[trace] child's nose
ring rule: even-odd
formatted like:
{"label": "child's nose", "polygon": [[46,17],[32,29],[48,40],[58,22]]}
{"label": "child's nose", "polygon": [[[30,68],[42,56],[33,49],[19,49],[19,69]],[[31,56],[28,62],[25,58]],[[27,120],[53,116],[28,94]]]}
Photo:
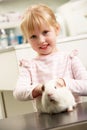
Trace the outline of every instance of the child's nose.
{"label": "child's nose", "polygon": [[39,43],[41,44],[45,42],[45,40],[44,36],[41,35],[39,38]]}

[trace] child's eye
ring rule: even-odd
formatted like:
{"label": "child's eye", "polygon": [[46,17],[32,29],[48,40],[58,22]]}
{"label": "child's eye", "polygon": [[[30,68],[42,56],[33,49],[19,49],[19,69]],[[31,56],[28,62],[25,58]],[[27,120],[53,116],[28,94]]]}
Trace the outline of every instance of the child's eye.
{"label": "child's eye", "polygon": [[44,31],[43,32],[44,35],[48,33],[50,31],[46,30]]}
{"label": "child's eye", "polygon": [[36,38],[36,35],[33,35],[29,38],[33,39]]}

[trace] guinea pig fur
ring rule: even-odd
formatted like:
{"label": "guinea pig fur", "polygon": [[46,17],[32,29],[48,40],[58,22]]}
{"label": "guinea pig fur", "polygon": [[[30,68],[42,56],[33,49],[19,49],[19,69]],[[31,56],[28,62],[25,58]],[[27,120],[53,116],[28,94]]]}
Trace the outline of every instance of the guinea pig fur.
{"label": "guinea pig fur", "polygon": [[71,92],[67,87],[63,86],[64,87],[59,87],[57,86],[57,82],[54,80],[52,80],[46,83],[46,84],[42,86],[42,97],[39,97],[41,98],[37,101],[36,105],[39,112],[44,113],[51,113],[49,114],[55,113],[59,113],[65,111],[73,111],[73,109],[76,105],[76,103],[74,97]]}

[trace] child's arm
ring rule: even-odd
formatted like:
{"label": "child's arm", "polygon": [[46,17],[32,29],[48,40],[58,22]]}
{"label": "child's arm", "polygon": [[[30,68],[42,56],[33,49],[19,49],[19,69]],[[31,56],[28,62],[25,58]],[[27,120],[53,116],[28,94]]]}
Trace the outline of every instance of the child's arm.
{"label": "child's arm", "polygon": [[19,76],[17,82],[17,84],[13,92],[14,97],[18,99],[19,100],[29,100],[34,98],[40,95],[41,95],[40,89],[40,85],[38,84],[31,84],[31,80],[32,78],[30,74],[30,73],[26,67],[21,67],[20,70]]}
{"label": "child's arm", "polygon": [[74,79],[73,77],[73,79],[71,78],[65,77],[64,80],[66,84],[67,88],[68,86],[70,90],[75,93],[79,95],[84,96],[86,95],[87,97],[87,71],[81,62],[78,57],[73,57],[71,60],[71,67]]}

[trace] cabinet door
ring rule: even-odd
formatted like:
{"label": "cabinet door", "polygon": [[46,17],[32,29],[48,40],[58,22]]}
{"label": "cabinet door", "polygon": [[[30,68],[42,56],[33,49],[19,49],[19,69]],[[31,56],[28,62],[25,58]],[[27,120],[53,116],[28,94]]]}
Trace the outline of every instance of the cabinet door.
{"label": "cabinet door", "polygon": [[35,110],[33,106],[33,102],[31,101],[20,101],[16,100],[13,96],[13,92],[11,91],[5,91],[7,92],[3,92],[5,104],[5,106],[7,117],[9,117],[23,114],[34,112]]}
{"label": "cabinet door", "polygon": [[5,114],[3,101],[2,96],[2,92],[0,92],[0,119],[5,118]]}
{"label": "cabinet door", "polygon": [[16,57],[15,50],[10,50],[6,52],[2,51],[4,52],[0,52],[0,62],[1,60],[0,65],[0,91],[9,90],[13,90],[15,86],[16,80],[17,82],[18,71],[17,58]]}

